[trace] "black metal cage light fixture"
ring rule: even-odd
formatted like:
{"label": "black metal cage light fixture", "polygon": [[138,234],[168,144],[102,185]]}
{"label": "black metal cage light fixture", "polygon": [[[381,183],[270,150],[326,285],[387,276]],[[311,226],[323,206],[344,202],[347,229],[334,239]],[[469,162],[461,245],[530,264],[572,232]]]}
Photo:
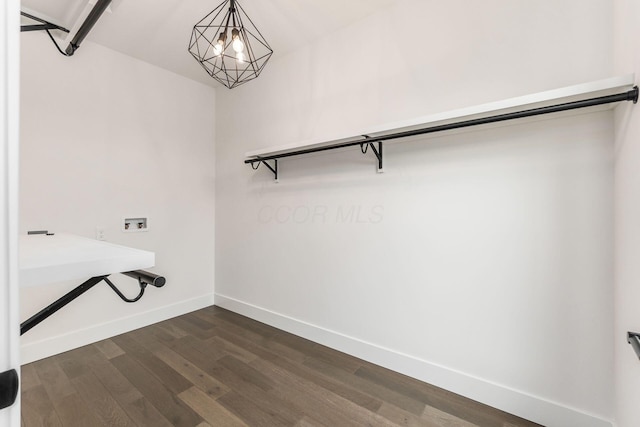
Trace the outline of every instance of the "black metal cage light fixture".
{"label": "black metal cage light fixture", "polygon": [[273,51],[241,6],[236,0],[225,0],[215,9],[198,22],[193,28],[188,50],[207,72],[214,79],[231,89],[258,77],[271,56]]}

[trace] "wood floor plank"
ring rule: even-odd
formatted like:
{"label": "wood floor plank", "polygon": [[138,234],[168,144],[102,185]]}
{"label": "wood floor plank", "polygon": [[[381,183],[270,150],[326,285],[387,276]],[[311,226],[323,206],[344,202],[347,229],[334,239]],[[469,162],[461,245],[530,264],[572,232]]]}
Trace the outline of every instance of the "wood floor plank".
{"label": "wood floor plank", "polygon": [[274,386],[274,382],[272,381],[265,375],[251,366],[241,361],[230,355],[227,355],[217,361],[222,366],[235,374],[243,380],[252,384],[265,391],[271,390]]}
{"label": "wood floor plank", "polygon": [[172,350],[167,348],[159,350],[154,354],[193,384],[210,397],[214,399],[227,393],[230,389],[219,381],[213,378],[207,373],[196,366]]}
{"label": "wood floor plank", "polygon": [[21,366],[20,382],[20,386],[22,391],[27,391],[42,384],[37,374],[33,364],[29,364]]}
{"label": "wood floor plank", "polygon": [[421,418],[430,422],[434,423],[435,426],[440,427],[477,427],[479,424],[472,423],[461,419],[451,414],[430,406],[426,406]]}
{"label": "wood floor plank", "polygon": [[[273,418],[289,420],[291,426],[304,416],[304,412],[286,400],[280,399],[254,384],[251,378],[244,378],[236,373],[226,368],[217,361],[213,363],[211,374],[230,388],[234,392],[251,402],[256,411],[261,413],[272,414]],[[218,400],[223,404],[227,403],[233,396],[228,397],[226,394]],[[230,404],[229,409],[233,411],[236,406]],[[248,414],[247,417],[253,417],[253,415]],[[240,413],[235,415],[241,416]]]}
{"label": "wood floor plank", "polygon": [[369,365],[361,368],[356,372],[357,376],[407,397],[426,404],[425,410],[432,408],[436,410],[433,414],[440,412],[444,414],[451,414],[457,419],[464,420],[470,423],[490,427],[501,427],[504,420],[509,418],[509,415],[483,404],[468,399],[434,386],[374,365]]}
{"label": "wood floor plank", "polygon": [[327,427],[326,425],[305,416],[305,417],[295,424],[295,427]]}
{"label": "wood floor plank", "polygon": [[118,356],[124,354],[124,351],[119,347],[110,339],[108,339],[92,344],[108,358],[106,359],[111,359]]}
{"label": "wood floor plank", "polygon": [[[279,333],[274,335],[271,340],[272,341],[293,350],[302,355],[306,357],[310,354],[314,353],[318,345],[318,344],[312,341],[281,331]],[[298,357],[295,357],[292,359],[298,361]],[[304,360],[300,360],[301,362]]]}
{"label": "wood floor plank", "polygon": [[[257,335],[264,339],[270,340],[282,332],[276,328],[243,316],[238,317],[236,314],[225,310],[220,310],[215,312],[213,316],[206,317],[212,323],[217,326],[230,324],[239,328]],[[219,323],[222,319],[223,323]]]}
{"label": "wood floor plank", "polygon": [[[385,402],[377,412],[380,415],[400,426],[407,427],[444,427],[436,420],[430,419],[426,419],[411,413]],[[461,424],[456,427],[472,427],[472,426],[465,424]],[[474,424],[473,427],[477,427]]]}
{"label": "wood floor plank", "polygon": [[253,362],[258,369],[279,385],[273,389],[271,393],[291,402],[300,407],[312,418],[331,425],[350,426],[370,425],[381,426],[393,426],[394,424],[383,417],[333,393],[309,381],[299,377],[269,362],[259,359]]}
{"label": "wood floor plank", "polygon": [[[227,320],[226,318],[214,316],[215,325],[216,331],[223,330],[233,334],[237,335],[254,342],[259,343],[264,342],[266,338],[265,333],[261,333],[250,328],[244,327],[242,325],[236,324],[232,321]],[[268,336],[272,336],[274,334],[267,333]],[[218,335],[212,331],[213,335]]]}
{"label": "wood floor plank", "polygon": [[113,337],[113,341],[122,349],[126,352],[126,355],[134,359],[152,373],[168,388],[175,393],[179,393],[193,386],[189,381],[145,348],[141,343],[137,341],[131,336],[125,335]]}
{"label": "wood floor plank", "polygon": [[361,361],[353,357],[318,344],[314,348],[310,357],[327,365],[346,371],[350,373],[354,373],[361,368]]}
{"label": "wood floor plank", "polygon": [[166,333],[174,337],[175,338],[181,338],[189,334],[181,329],[173,323],[170,321],[164,321],[166,322],[161,322],[156,325]]}
{"label": "wood floor plank", "polygon": [[207,344],[211,346],[224,353],[232,356],[246,363],[250,363],[251,361],[256,359],[258,356],[224,339],[219,336],[215,336],[207,340]]}
{"label": "wood floor plank", "polygon": [[90,373],[91,369],[88,363],[89,360],[93,360],[99,357],[98,355],[99,351],[92,345],[81,347],[71,352],[63,353],[54,357],[54,359],[70,380],[76,377]]}
{"label": "wood floor plank", "polygon": [[57,407],[57,403],[67,397],[75,394],[76,393],[75,389],[64,372],[56,362],[55,358],[48,358],[35,365],[35,369],[38,377],[43,385],[51,402]]}
{"label": "wood floor plank", "polygon": [[111,360],[114,365],[157,409],[173,426],[189,427],[198,424],[204,420],[186,405],[149,371],[126,354],[117,357]]}
{"label": "wood floor plank", "polygon": [[172,425],[142,394],[139,390],[132,385],[124,375],[110,363],[106,356],[97,350],[96,357],[87,358],[83,359],[92,372],[110,393],[112,396],[135,423],[140,426],[171,427]]}
{"label": "wood floor plank", "polygon": [[[202,340],[205,340],[215,336],[215,328],[211,327],[206,328],[201,326],[186,318],[181,316],[177,318],[173,319],[176,325],[181,329],[185,331],[188,335],[196,337]],[[201,323],[205,323],[204,321]]]}
{"label": "wood floor plank", "polygon": [[180,343],[186,343],[194,349],[205,355],[212,360],[217,360],[227,355],[228,353],[223,346],[220,345],[210,339],[201,339],[191,336],[180,338]]}
{"label": "wood floor plank", "polygon": [[220,336],[230,341],[256,355],[261,359],[266,360],[303,378],[313,382],[359,405],[375,412],[381,406],[382,401],[347,385],[342,382],[333,379],[316,370],[309,369],[301,364],[291,360],[285,355],[276,354],[272,348],[248,341],[241,337],[221,331]]}
{"label": "wood floor plank", "polygon": [[248,426],[245,423],[213,399],[196,387],[193,387],[177,395],[206,421],[220,427],[237,427]]}
{"label": "wood floor plank", "polygon": [[74,386],[80,395],[94,414],[101,420],[104,425],[116,427],[137,427],[135,424],[99,380],[91,373],[79,376],[71,380]]}
{"label": "wood floor plank", "polygon": [[61,421],[64,426],[108,426],[108,424],[103,423],[95,413],[87,406],[85,402],[77,392],[57,400],[55,404],[55,409]]}
{"label": "wood floor plank", "polygon": [[294,341],[286,341],[286,343],[274,340],[282,335],[280,334],[273,336],[274,339],[266,340],[263,344],[265,348],[278,355],[282,357],[292,361],[296,363],[303,363],[307,356],[308,358],[308,353],[300,350],[291,345]]}
{"label": "wood floor plank", "polygon": [[159,328],[142,328],[131,332],[127,334],[148,351],[153,353],[158,349],[166,347],[156,334],[156,331],[163,331]]}
{"label": "wood floor plank", "polygon": [[173,427],[174,425],[165,418],[149,400],[144,397],[133,401],[122,404],[121,405],[132,420],[139,426],[168,427]]}
{"label": "wood floor plank", "polygon": [[91,371],[119,403],[124,407],[128,404],[135,402],[144,397],[142,393],[116,368],[104,354],[100,353],[100,357],[89,359],[83,359]]}
{"label": "wood floor plank", "polygon": [[[314,346],[307,346],[306,343],[312,343],[309,341],[289,334],[283,333],[274,334],[268,339],[260,339],[258,340],[250,339],[242,334],[234,333],[230,332],[228,328],[221,328],[217,332],[216,338],[221,338],[226,341],[231,342],[246,350],[246,345],[238,345],[235,338],[239,339],[243,342],[248,342],[253,344],[253,349],[257,344],[262,349],[267,351],[271,354],[276,354],[280,357],[286,358],[298,363],[303,362],[308,355],[308,351],[313,351]],[[293,340],[279,339],[283,335],[288,335],[294,338]],[[297,343],[302,340],[304,343]]]}
{"label": "wood floor plank", "polygon": [[147,327],[154,336],[158,340],[166,345],[170,343],[174,342],[178,339],[190,335],[185,332],[185,334],[179,337],[176,336],[167,332],[166,328],[162,327],[157,324],[154,325],[151,325]]}
{"label": "wood floor plank", "polygon": [[198,316],[193,313],[190,313],[183,316],[183,318],[186,322],[191,324],[201,330],[205,331],[209,331],[213,329],[214,325],[210,322],[205,320],[199,316]]}
{"label": "wood floor plank", "polygon": [[39,384],[21,392],[21,397],[22,401],[21,404],[23,409],[22,414],[22,422],[25,427],[42,427],[46,426],[55,427],[62,427],[63,425],[58,416],[52,403],[49,398],[43,385]]}
{"label": "wood floor plank", "polygon": [[253,426],[271,426],[275,427],[282,426],[292,426],[296,421],[296,416],[291,417],[291,411],[283,411],[281,405],[256,405],[253,401],[237,392],[231,391],[218,399],[218,402],[248,425]]}
{"label": "wood floor plank", "polygon": [[193,336],[187,336],[175,341],[176,342],[168,347],[192,363],[200,369],[208,373],[211,373],[215,366],[216,360],[224,356],[224,353],[213,349],[209,351],[202,346],[203,341]]}
{"label": "wood floor plank", "polygon": [[328,364],[325,362],[314,358],[310,358],[303,364],[337,380],[350,385],[355,388],[366,391],[370,395],[379,399],[390,403],[415,415],[421,415],[424,410],[425,403],[407,396],[385,387],[357,376],[346,370],[339,367],[334,364]]}
{"label": "wood floor plank", "polygon": [[[174,349],[175,347],[183,345],[183,342],[187,340],[200,340],[188,333],[182,337],[178,338],[166,332],[165,328],[161,328],[156,324],[144,328],[148,333],[147,340],[155,340],[154,348],[159,348],[164,347]],[[176,321],[179,319],[170,319]]]}

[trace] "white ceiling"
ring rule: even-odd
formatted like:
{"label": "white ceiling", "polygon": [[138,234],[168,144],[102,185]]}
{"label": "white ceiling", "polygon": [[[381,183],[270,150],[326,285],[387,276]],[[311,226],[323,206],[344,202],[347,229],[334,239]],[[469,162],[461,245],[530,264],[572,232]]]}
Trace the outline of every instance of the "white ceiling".
{"label": "white ceiling", "polygon": [[[211,86],[219,86],[204,71],[187,51],[193,25],[220,4],[223,0],[113,0],[111,11],[104,13],[86,39]],[[239,0],[244,9],[274,50],[273,61],[291,51],[361,19],[400,0]],[[82,11],[86,8],[91,0],[21,0],[23,10],[44,18],[69,29],[73,27]],[[81,54],[82,48],[75,55]]]}

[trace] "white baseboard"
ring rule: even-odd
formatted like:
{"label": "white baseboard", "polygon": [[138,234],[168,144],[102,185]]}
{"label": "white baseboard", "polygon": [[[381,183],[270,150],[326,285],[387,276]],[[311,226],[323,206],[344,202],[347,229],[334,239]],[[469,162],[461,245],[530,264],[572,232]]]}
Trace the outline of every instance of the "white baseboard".
{"label": "white baseboard", "polygon": [[215,304],[221,307],[288,332],[420,380],[548,427],[612,427],[612,422],[591,414],[553,402],[442,366],[352,337],[308,323],[223,295],[215,294]]}
{"label": "white baseboard", "polygon": [[209,294],[195,298],[131,316],[120,318],[107,322],[34,342],[21,346],[21,364],[26,364],[105,339],[168,319],[213,305],[214,301],[214,294]]}

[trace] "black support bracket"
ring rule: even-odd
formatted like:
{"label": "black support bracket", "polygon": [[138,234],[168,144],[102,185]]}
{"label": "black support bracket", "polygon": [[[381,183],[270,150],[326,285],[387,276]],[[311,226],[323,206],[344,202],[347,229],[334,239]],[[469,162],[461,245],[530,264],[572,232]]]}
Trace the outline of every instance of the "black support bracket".
{"label": "black support bracket", "polygon": [[627,340],[628,342],[632,347],[639,359],[640,359],[640,333],[628,332],[627,335]]}
{"label": "black support bracket", "polygon": [[43,19],[21,11],[21,16],[25,17],[40,23],[36,25],[21,25],[21,32],[36,31],[45,31],[59,52],[65,56],[72,56],[79,47],[82,42],[104,12],[110,4],[112,0],[97,0],[91,10],[78,30],[75,34],[67,47],[63,50],[58,44],[49,30],[59,30],[66,33],[71,33],[68,29],[57,25]]}
{"label": "black support bracket", "polygon": [[253,160],[255,161],[250,162],[253,169],[256,170],[259,168],[260,164],[264,164],[274,175],[276,183],[278,180],[278,159],[273,159],[274,161],[274,165],[272,166],[265,160],[259,159]]}
{"label": "black support bracket", "polygon": [[105,281],[123,301],[130,303],[138,301],[143,295],[147,285],[158,287],[164,286],[166,282],[166,278],[141,270],[134,270],[136,271],[124,272],[121,274],[137,279],[140,289],[139,294],[133,299],[128,298],[109,280],[107,275],[92,277],[45,308],[22,323],[20,329],[20,334],[22,335],[43,321],[99,283]]}
{"label": "black support bracket", "polygon": [[68,29],[52,23],[43,19],[32,15],[22,11],[20,15],[40,23],[36,25],[21,25],[21,32],[37,31],[54,30],[59,30],[66,33],[70,33]]}
{"label": "black support bracket", "polygon": [[[365,154],[367,153],[369,146],[376,157],[378,161],[377,169],[380,174],[383,170],[383,156],[382,141],[374,141],[369,141],[370,137],[367,134],[362,136],[368,141],[360,143],[360,148],[362,153]],[[377,142],[378,147],[376,150],[375,143]]]}

